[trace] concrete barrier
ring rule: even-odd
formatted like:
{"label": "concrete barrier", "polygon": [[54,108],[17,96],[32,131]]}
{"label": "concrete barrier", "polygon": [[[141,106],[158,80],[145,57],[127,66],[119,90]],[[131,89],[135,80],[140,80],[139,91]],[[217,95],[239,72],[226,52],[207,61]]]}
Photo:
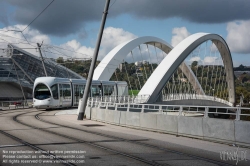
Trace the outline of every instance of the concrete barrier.
{"label": "concrete barrier", "polygon": [[114,110],[110,110],[106,109],[108,110],[102,110],[105,111],[105,121],[110,123],[114,123]]}
{"label": "concrete barrier", "polygon": [[217,119],[211,118],[203,118],[203,130],[204,138],[209,138],[214,139],[218,140],[217,139],[226,141],[233,142],[235,141],[234,132],[234,120]]}
{"label": "concrete barrier", "polygon": [[100,109],[96,107],[93,108],[91,108],[91,119],[96,120],[97,120],[97,109]]}
{"label": "concrete barrier", "polygon": [[126,123],[127,119],[126,121],[127,117],[127,112],[125,111],[120,111],[121,113],[120,112],[120,117],[119,124],[122,125],[126,126]]}
{"label": "concrete barrier", "polygon": [[120,124],[121,112],[123,111],[115,111],[113,110],[114,117],[113,122],[116,124]]}
{"label": "concrete barrier", "polygon": [[191,117],[168,115],[164,114],[150,113],[131,112],[123,111],[118,111],[114,110],[104,109],[95,107],[91,108],[86,108],[86,117],[91,119],[105,122],[118,125],[138,128],[153,131],[157,131],[179,135],[187,136],[197,138],[207,139],[231,143],[236,143],[240,145],[250,146],[250,122],[246,121],[240,121],[220,119],[209,118],[197,117]]}
{"label": "concrete barrier", "polygon": [[93,108],[87,107],[86,106],[85,113],[87,119],[91,119],[91,109]]}
{"label": "concrete barrier", "polygon": [[192,117],[178,116],[178,134],[181,135],[191,135],[197,137],[203,137],[202,124],[202,118],[196,117]]}
{"label": "concrete barrier", "polygon": [[235,136],[236,142],[240,142],[246,144],[250,144],[250,122],[246,121],[235,121]]}
{"label": "concrete barrier", "polygon": [[157,114],[143,113],[139,113],[140,115],[140,120],[139,118],[140,122],[140,127],[148,129],[156,129],[157,127]]}
{"label": "concrete barrier", "polygon": [[126,125],[129,126],[139,127],[140,125],[140,113],[134,112],[126,112],[126,118],[127,116],[126,121]]}
{"label": "concrete barrier", "polygon": [[157,114],[157,125],[156,129],[160,131],[166,132],[168,133],[177,134],[178,130],[178,116],[171,115],[167,115]]}
{"label": "concrete barrier", "polygon": [[105,121],[105,109],[97,109],[97,120],[101,121]]}

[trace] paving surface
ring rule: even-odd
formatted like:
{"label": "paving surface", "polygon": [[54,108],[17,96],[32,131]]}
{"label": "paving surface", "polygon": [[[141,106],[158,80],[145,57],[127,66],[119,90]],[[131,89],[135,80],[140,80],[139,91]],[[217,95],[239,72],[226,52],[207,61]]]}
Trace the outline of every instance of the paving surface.
{"label": "paving surface", "polygon": [[[28,165],[27,162],[31,165],[61,165],[68,162],[68,165],[193,165],[202,165],[206,166],[221,165],[250,165],[250,149],[242,148],[184,137],[178,137],[172,135],[127,128],[89,120],[77,121],[76,110],[56,111],[47,111],[32,109],[26,109],[24,110],[18,110],[0,111],[0,165]],[[239,161],[243,157],[235,158],[228,158],[224,152],[243,155],[244,161]]]}

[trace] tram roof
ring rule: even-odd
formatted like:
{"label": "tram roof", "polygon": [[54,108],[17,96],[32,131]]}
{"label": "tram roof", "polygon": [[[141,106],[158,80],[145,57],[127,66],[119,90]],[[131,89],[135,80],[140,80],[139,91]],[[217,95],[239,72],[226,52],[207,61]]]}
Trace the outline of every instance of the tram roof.
{"label": "tram roof", "polygon": [[[69,80],[73,83],[71,84],[84,84],[85,85],[87,81],[88,80],[78,79],[71,79]],[[97,80],[92,80],[92,83],[90,84],[95,85],[100,85],[101,83],[101,81]]]}
{"label": "tram roof", "polygon": [[127,87],[127,82],[125,81],[115,81],[117,85],[126,85]]}
{"label": "tram roof", "polygon": [[66,78],[51,77],[39,77],[35,79],[34,85],[35,85],[39,83],[44,83],[50,86],[57,83],[70,83],[70,80]]}

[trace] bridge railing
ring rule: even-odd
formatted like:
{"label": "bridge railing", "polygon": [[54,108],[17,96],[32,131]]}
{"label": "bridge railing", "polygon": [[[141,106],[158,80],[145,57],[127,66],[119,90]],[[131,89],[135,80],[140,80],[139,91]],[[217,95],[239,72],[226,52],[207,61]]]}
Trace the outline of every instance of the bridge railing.
{"label": "bridge railing", "polygon": [[180,100],[196,99],[205,100],[215,101],[225,104],[229,106],[233,106],[233,104],[223,99],[219,98],[215,96],[211,96],[203,95],[193,94],[181,93],[179,94],[171,94],[163,95],[162,98],[163,101]]}
{"label": "bridge railing", "polygon": [[89,97],[88,100],[94,102],[103,102],[120,103],[143,103],[147,101],[149,97],[149,95],[143,95],[131,96],[127,95],[129,96],[105,96]]}
{"label": "bridge railing", "polygon": [[5,101],[0,101],[0,110],[3,109],[1,110],[13,109],[24,108],[28,108],[32,107],[33,101],[32,99],[27,99],[29,100],[21,100]]}
{"label": "bridge railing", "polygon": [[150,104],[128,103],[115,103],[111,102],[95,101],[90,99],[89,101],[88,99],[88,107],[95,107],[107,109],[111,109],[117,111],[137,112],[146,113],[150,113],[163,114],[181,116],[190,116],[194,117],[195,116],[207,118],[209,117],[212,118],[227,118],[237,120],[250,120],[250,108],[242,107],[226,107],[204,106],[182,105],[170,105]]}

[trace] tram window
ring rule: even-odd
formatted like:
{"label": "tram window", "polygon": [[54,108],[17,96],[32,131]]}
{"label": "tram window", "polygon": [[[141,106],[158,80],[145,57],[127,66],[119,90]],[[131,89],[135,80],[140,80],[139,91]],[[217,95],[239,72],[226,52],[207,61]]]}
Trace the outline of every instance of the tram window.
{"label": "tram window", "polygon": [[74,85],[74,96],[77,96],[78,98],[79,94],[79,85]]}
{"label": "tram window", "polygon": [[85,86],[83,85],[79,85],[80,96],[82,99],[84,92]]}
{"label": "tram window", "polygon": [[114,86],[111,86],[105,85],[104,84],[103,89],[104,96],[109,96],[113,94],[114,90]]}
{"label": "tram window", "polygon": [[127,86],[123,86],[119,85],[117,86],[118,90],[118,96],[121,96],[128,95],[128,90]]}
{"label": "tram window", "polygon": [[63,97],[63,89],[62,84],[59,84],[60,90],[60,98]]}
{"label": "tram window", "polygon": [[63,84],[63,95],[66,99],[67,96],[67,98],[71,98],[71,89],[69,84]]}
{"label": "tram window", "polygon": [[52,85],[51,88],[52,94],[54,99],[58,99],[58,85],[56,84]]}
{"label": "tram window", "polygon": [[35,99],[39,99],[41,100],[46,99],[51,97],[51,94],[49,88],[44,84],[41,83],[39,84],[35,87],[34,93],[34,97]]}
{"label": "tram window", "polygon": [[97,85],[92,85],[92,89],[91,87],[92,91],[92,97],[99,96],[101,95],[100,91],[101,91],[100,87]]}

